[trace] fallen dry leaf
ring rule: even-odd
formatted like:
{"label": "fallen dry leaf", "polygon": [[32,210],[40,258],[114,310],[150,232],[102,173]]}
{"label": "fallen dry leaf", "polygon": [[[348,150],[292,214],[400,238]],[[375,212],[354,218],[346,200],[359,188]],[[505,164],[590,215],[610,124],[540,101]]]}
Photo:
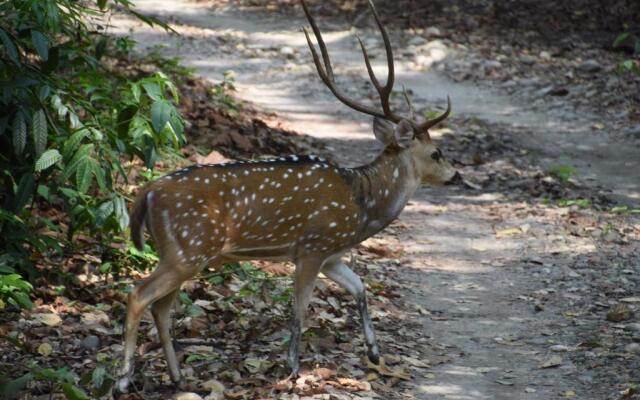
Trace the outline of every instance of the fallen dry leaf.
{"label": "fallen dry leaf", "polygon": [[38,347],[37,352],[45,357],[48,357],[52,352],[53,350],[52,345],[46,342],[42,342]]}
{"label": "fallen dry leaf", "polygon": [[36,314],[32,314],[30,318],[38,322],[51,327],[59,325],[63,322],[59,315],[50,313],[40,313]]}
{"label": "fallen dry leaf", "polygon": [[556,355],[555,355],[550,358],[546,360],[539,365],[539,368],[552,368],[557,367],[561,365],[563,361],[561,357]]}
{"label": "fallen dry leaf", "polygon": [[371,383],[364,381],[359,381],[355,379],[349,378],[337,378],[338,383],[343,386],[348,390],[355,391],[364,391],[366,392],[371,391]]}
{"label": "fallen dry leaf", "polygon": [[633,312],[627,305],[623,304],[618,304],[613,306],[607,314],[606,319],[613,322],[619,322],[624,321],[629,319],[633,316]]}
{"label": "fallen dry leaf", "polygon": [[373,364],[367,357],[367,368],[371,369],[384,376],[398,378],[404,380],[411,380],[411,375],[405,370],[400,368],[392,369],[387,366],[383,357],[380,357],[380,365]]}
{"label": "fallen dry leaf", "polygon": [[514,228],[509,228],[496,231],[495,234],[497,238],[501,238],[519,235],[519,234],[523,233],[521,228],[517,227],[512,227]]}

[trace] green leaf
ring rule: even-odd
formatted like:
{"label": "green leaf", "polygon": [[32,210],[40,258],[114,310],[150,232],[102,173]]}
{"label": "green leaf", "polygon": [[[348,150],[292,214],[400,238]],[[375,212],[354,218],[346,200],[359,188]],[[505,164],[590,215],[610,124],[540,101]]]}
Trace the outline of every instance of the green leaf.
{"label": "green leaf", "polygon": [[63,171],[62,180],[68,179],[76,170],[81,162],[90,155],[94,148],[94,144],[85,144],[80,146],[80,147],[73,156]]}
{"label": "green leaf", "polygon": [[4,29],[0,28],[0,40],[5,48],[7,53],[9,57],[15,64],[20,65],[20,58],[18,50],[12,38]]}
{"label": "green leaf", "polygon": [[39,158],[46,148],[47,140],[47,125],[45,113],[41,108],[34,113],[32,120],[32,130],[34,141],[35,148],[36,158]]}
{"label": "green leaf", "polygon": [[153,82],[146,81],[141,83],[142,86],[147,94],[151,99],[156,101],[161,100],[163,96],[160,88],[159,85]]}
{"label": "green leaf", "polygon": [[86,193],[89,189],[91,184],[93,172],[92,167],[92,159],[88,157],[84,158],[83,157],[83,161],[79,163],[76,172],[76,180],[77,188],[80,193]]}
{"label": "green leaf", "polygon": [[11,296],[22,308],[29,309],[33,308],[34,305],[27,294],[23,292],[19,291],[11,292]]}
{"label": "green leaf", "polygon": [[93,161],[92,166],[93,172],[96,178],[96,180],[101,191],[106,191],[109,189],[107,188],[106,175],[107,175],[101,164],[95,160],[91,160]]}
{"label": "green leaf", "polygon": [[168,101],[164,100],[159,100],[154,102],[151,108],[152,118],[152,124],[153,128],[157,133],[161,133],[171,116],[172,112],[174,108]]}
{"label": "green leaf", "polygon": [[130,220],[126,205],[124,198],[120,197],[116,197],[113,202],[114,202],[114,213],[119,226],[122,232],[129,226]]}
{"label": "green leaf", "polygon": [[623,69],[628,71],[632,71],[634,67],[634,61],[632,60],[625,60],[620,64]]}
{"label": "green leaf", "polygon": [[50,203],[52,202],[50,188],[44,184],[40,184],[37,188],[37,194],[46,200]]}
{"label": "green leaf", "polygon": [[56,46],[49,49],[49,56],[47,61],[41,64],[41,71],[45,74],[49,74],[55,70],[58,66],[60,62],[60,46]]}
{"label": "green leaf", "polygon": [[102,385],[104,381],[106,375],[106,371],[104,367],[99,366],[95,368],[92,374],[92,383],[95,388],[100,388]]}
{"label": "green leaf", "polygon": [[77,131],[73,134],[67,139],[65,140],[63,148],[62,153],[65,159],[67,159],[77,150],[80,143],[90,132],[84,128]]}
{"label": "green leaf", "polygon": [[146,167],[152,170],[154,166],[157,159],[157,155],[155,143],[153,139],[150,135],[145,134],[142,138],[143,138],[143,142],[144,146],[142,149],[143,153],[143,157]]}
{"label": "green leaf", "polygon": [[138,107],[134,105],[130,105],[121,110],[118,114],[117,123],[117,130],[119,137],[123,138],[128,135],[129,131],[130,124],[133,118],[138,112]]}
{"label": "green leaf", "polygon": [[0,386],[0,393],[2,398],[9,400],[17,397],[20,391],[26,387],[29,382],[33,380],[33,373],[28,373],[18,378],[1,385]]}
{"label": "green leaf", "polygon": [[70,383],[66,382],[62,384],[62,389],[67,399],[72,400],[89,400],[88,395],[80,388]]}
{"label": "green leaf", "polygon": [[613,48],[616,48],[623,44],[630,36],[630,32],[624,32],[626,33],[619,34],[616,38],[612,45]]}
{"label": "green leaf", "polygon": [[99,40],[97,41],[95,49],[95,55],[96,59],[100,60],[104,55],[105,54],[107,49],[108,41],[106,36],[101,36]]}
{"label": "green leaf", "polygon": [[35,167],[35,171],[38,172],[42,171],[52,166],[62,160],[62,156],[57,149],[49,149],[42,154],[40,158],[36,162]]}
{"label": "green leaf", "polygon": [[113,214],[114,210],[114,204],[113,200],[107,200],[100,205],[96,210],[96,226],[102,229],[105,225],[109,217]]}
{"label": "green leaf", "polygon": [[36,51],[40,57],[43,61],[47,61],[49,54],[49,41],[47,37],[39,31],[35,30],[31,30],[31,38]]}
{"label": "green leaf", "polygon": [[14,201],[14,205],[13,209],[16,214],[19,214],[28,202],[34,190],[35,182],[33,175],[30,173],[25,173],[21,178],[16,191]]}
{"label": "green leaf", "polygon": [[27,135],[27,128],[25,120],[22,113],[16,113],[13,122],[13,145],[16,156],[20,156],[23,152],[26,145]]}
{"label": "green leaf", "polygon": [[97,2],[98,6],[101,9],[99,10],[104,10],[106,6],[107,0],[98,0]]}

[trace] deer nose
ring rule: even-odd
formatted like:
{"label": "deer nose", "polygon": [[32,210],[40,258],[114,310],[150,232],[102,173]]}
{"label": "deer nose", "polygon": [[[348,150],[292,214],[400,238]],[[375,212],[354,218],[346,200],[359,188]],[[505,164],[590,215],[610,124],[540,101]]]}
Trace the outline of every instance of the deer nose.
{"label": "deer nose", "polygon": [[458,184],[462,183],[463,181],[461,174],[457,171],[456,171],[454,175],[448,180],[445,183],[445,185],[449,185]]}

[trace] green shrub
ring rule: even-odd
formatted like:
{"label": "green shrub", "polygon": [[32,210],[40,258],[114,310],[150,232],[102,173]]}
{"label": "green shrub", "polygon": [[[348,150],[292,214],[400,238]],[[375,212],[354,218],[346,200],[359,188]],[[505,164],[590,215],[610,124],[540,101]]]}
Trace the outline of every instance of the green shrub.
{"label": "green shrub", "polygon": [[[0,3],[0,249],[5,267],[26,276],[36,274],[30,263],[34,254],[61,251],[77,230],[87,230],[99,238],[123,232],[129,224],[125,196],[117,184],[127,182],[127,162],[139,157],[151,169],[160,153],[178,148],[184,143],[183,122],[176,108],[178,93],[172,81],[162,71],[131,83],[126,77],[109,69],[104,61],[110,55],[130,51],[133,42],[122,39],[113,40],[89,22],[107,14],[109,5],[122,7],[150,24],[161,24],[132,10],[130,0],[96,1],[54,0],[14,0]],[[62,215],[55,223],[45,216],[47,210],[61,211]]]}
{"label": "green shrub", "polygon": [[633,49],[631,53],[636,56],[636,59],[629,59],[622,61],[618,67],[619,71],[625,71],[635,73],[636,75],[640,75],[640,59],[637,58],[640,54],[640,37],[630,32],[624,32],[617,36],[615,40],[612,45],[614,49],[619,48],[623,48]]}

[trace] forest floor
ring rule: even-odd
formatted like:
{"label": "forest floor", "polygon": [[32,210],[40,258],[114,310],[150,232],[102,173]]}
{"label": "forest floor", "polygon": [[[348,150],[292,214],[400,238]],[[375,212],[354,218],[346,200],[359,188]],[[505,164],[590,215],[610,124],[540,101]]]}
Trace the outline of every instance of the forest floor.
{"label": "forest floor", "polygon": [[[180,310],[176,329],[185,354],[185,372],[201,397],[225,398],[415,399],[640,399],[640,128],[636,78],[616,74],[615,67],[622,57],[578,38],[569,50],[515,34],[502,36],[475,24],[472,14],[461,17],[473,32],[459,35],[445,22],[414,29],[393,29],[393,21],[387,22],[396,54],[396,87],[406,86],[421,111],[442,110],[447,95],[451,95],[454,116],[431,133],[444,153],[476,188],[421,188],[395,223],[354,250],[350,262],[367,283],[371,310],[382,352],[390,368],[377,370],[363,361],[363,344],[353,300],[323,279],[312,303],[302,359],[305,373],[295,382],[287,382],[284,353],[287,330],[288,304],[254,294],[232,306],[219,300],[246,287],[237,278],[215,287],[201,280],[190,284],[185,290],[208,315],[186,315]],[[180,35],[168,35],[122,16],[112,19],[112,32],[133,37],[143,49],[161,46],[164,54],[179,57],[200,76],[218,82],[224,70],[233,70],[238,97],[260,109],[267,125],[297,132],[304,151],[317,151],[343,165],[353,166],[372,160],[381,147],[373,140],[370,118],[357,114],[335,100],[316,75],[300,26],[307,25],[299,8],[249,7],[220,1],[208,2],[137,0],[139,10],[168,21]],[[318,19],[330,51],[339,85],[353,98],[373,98],[351,25],[353,21],[374,59],[378,77],[387,75],[379,36],[366,13],[356,12]],[[172,392],[149,317],[142,329],[143,378],[136,381],[142,398],[167,398]],[[102,359],[119,355],[119,314],[107,308],[86,313],[106,315],[90,333],[100,338]],[[95,364],[95,349],[77,335],[78,363]],[[285,296],[288,279],[277,279],[270,289]],[[290,268],[266,265],[266,269],[284,277]],[[194,118],[191,130],[208,129],[208,122]],[[219,143],[234,142],[234,134]]]}

